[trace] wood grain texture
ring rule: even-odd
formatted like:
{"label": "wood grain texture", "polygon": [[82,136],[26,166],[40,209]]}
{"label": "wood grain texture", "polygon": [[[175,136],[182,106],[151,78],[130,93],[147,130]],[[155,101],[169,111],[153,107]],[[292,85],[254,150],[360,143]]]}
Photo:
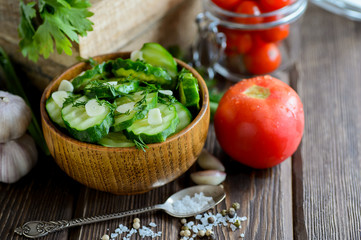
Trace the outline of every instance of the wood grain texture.
{"label": "wood grain texture", "polygon": [[304,224],[308,235],[308,239],[361,239],[361,141],[361,83],[360,79],[361,73],[361,27],[360,23],[354,22],[318,9],[312,5],[308,10],[303,22],[302,39],[302,54],[299,62],[301,75],[298,85],[298,92],[303,100],[306,119],[305,132],[299,158],[302,158],[302,177],[302,188],[300,192],[303,196],[296,204],[304,209],[304,222],[298,224]]}
{"label": "wood grain texture", "polygon": [[[94,23],[94,30],[88,33],[87,37],[80,38],[79,44],[73,43],[73,55],[69,56],[65,54],[51,54],[48,59],[39,58],[37,63],[28,60],[22,56],[18,44],[20,40],[18,36],[17,28],[20,21],[19,4],[19,0],[10,1],[6,0],[0,0],[0,21],[2,24],[0,30],[0,46],[5,49],[8,54],[22,72],[26,73],[26,78],[30,80],[38,89],[43,90],[54,77],[62,72],[70,66],[76,63],[79,56],[85,58],[102,54],[119,51],[129,51],[141,47],[144,42],[159,42],[167,46],[174,45],[178,45],[183,48],[188,47],[192,42],[196,34],[194,19],[197,12],[201,11],[200,0],[195,1],[191,0],[160,0],[156,1],[150,0],[91,0],[92,6],[89,10],[95,13],[91,19]],[[32,0],[26,0],[23,2],[29,2]]]}
{"label": "wood grain texture", "polygon": [[[199,112],[192,122],[180,132],[167,138],[165,142],[153,144],[149,144],[145,152],[135,148],[110,148],[78,141],[70,137],[58,129],[51,121],[45,110],[45,104],[51,93],[57,90],[60,83],[63,79],[72,79],[83,71],[90,67],[83,62],[73,66],[67,70],[52,82],[43,93],[40,106],[44,136],[51,154],[61,169],[74,179],[87,186],[95,189],[117,194],[133,194],[145,192],[174,180],[190,168],[201,152],[206,140],[210,115],[208,90],[204,81],[200,75],[192,68],[181,61],[177,60],[178,65],[191,71],[197,79],[199,84],[201,100]],[[128,58],[130,53],[118,53],[93,57],[96,61],[101,62],[117,58],[117,57]]]}

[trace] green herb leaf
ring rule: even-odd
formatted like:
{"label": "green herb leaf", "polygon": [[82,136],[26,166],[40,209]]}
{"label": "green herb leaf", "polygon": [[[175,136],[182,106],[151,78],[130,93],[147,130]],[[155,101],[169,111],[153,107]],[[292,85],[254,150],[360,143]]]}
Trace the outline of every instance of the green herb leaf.
{"label": "green herb leaf", "polygon": [[[19,44],[22,54],[31,60],[36,62],[41,54],[44,58],[48,58],[53,51],[55,41],[55,48],[60,55],[63,52],[71,56],[72,52],[72,45],[71,41],[79,42],[78,35],[86,37],[87,31],[92,31],[92,22],[86,19],[94,14],[87,10],[90,6],[89,0],[39,0],[38,5],[39,9],[38,13],[35,9],[35,2],[32,2],[25,5],[21,0],[20,4],[21,18],[19,27],[18,29],[21,40]],[[38,16],[43,21],[41,25],[36,27],[31,20]]]}

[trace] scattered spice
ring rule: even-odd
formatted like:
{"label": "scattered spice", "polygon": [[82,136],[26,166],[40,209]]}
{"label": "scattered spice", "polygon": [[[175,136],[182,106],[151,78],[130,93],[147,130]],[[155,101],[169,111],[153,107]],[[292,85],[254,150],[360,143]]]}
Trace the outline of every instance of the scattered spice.
{"label": "scattered spice", "polygon": [[231,219],[232,218],[234,217],[236,213],[235,209],[231,207],[231,209],[230,207],[228,211],[228,215]]}
{"label": "scattered spice", "polygon": [[232,204],[232,208],[234,208],[236,210],[240,209],[240,204],[237,202],[236,202]]}
{"label": "scattered spice", "polygon": [[106,234],[102,236],[101,240],[109,240],[110,239],[109,235]]}

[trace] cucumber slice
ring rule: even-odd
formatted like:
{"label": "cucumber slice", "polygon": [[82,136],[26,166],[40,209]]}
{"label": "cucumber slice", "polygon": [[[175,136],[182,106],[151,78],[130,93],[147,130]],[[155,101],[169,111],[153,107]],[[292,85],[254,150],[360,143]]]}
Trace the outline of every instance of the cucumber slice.
{"label": "cucumber slice", "polygon": [[99,64],[92,68],[84,72],[83,74],[79,75],[72,80],[72,83],[74,87],[74,91],[77,92],[83,90],[86,85],[92,81],[104,78],[107,74],[111,72],[112,64],[113,61],[107,61],[109,62],[104,62],[100,64]]}
{"label": "cucumber slice", "polygon": [[145,62],[150,64],[154,66],[161,67],[167,70],[173,79],[177,76],[177,64],[174,58],[173,57],[164,47],[157,43],[145,43],[140,50],[141,55],[142,59],[139,60],[144,60]]}
{"label": "cucumber slice", "polygon": [[124,134],[130,139],[137,140],[137,141],[142,140],[145,144],[151,143],[164,142],[168,136],[174,133],[179,122],[179,120],[176,109],[173,105],[169,105],[158,103],[156,107],[160,110],[162,117],[162,124],[157,125],[153,125],[149,124],[148,120],[149,114],[143,119],[137,120],[129,127],[125,130]]}
{"label": "cucumber slice", "polygon": [[101,101],[103,106],[105,107],[105,111],[101,114],[92,117],[87,114],[85,106],[89,99],[85,96],[83,96],[77,99],[76,99],[74,103],[69,103],[64,106],[61,112],[61,114],[67,129],[72,136],[77,139],[81,141],[93,143],[97,142],[109,133],[109,129],[113,122],[113,114],[111,109],[106,101]]}
{"label": "cucumber slice", "polygon": [[183,69],[179,76],[178,77],[179,90],[180,102],[187,107],[194,107],[199,110],[199,105],[200,99],[198,82],[196,78],[192,75],[192,73],[184,69]]}
{"label": "cucumber slice", "polygon": [[136,91],[139,87],[139,81],[137,80],[127,80],[113,81],[113,78],[112,81],[94,80],[87,84],[84,88],[84,94],[89,98],[105,98],[112,99],[122,95],[128,94],[128,93]]}
{"label": "cucumber slice", "polygon": [[[47,100],[46,103],[46,107],[45,105],[48,114],[51,120],[57,124],[61,127],[64,128],[66,127],[61,115],[61,110],[62,108],[54,101],[53,96],[54,92]],[[71,95],[70,93],[69,95]]]}
{"label": "cucumber slice", "polygon": [[135,146],[134,142],[128,139],[127,138],[122,132],[109,132],[109,134],[99,140],[98,144],[108,147],[133,147]]}
{"label": "cucumber slice", "polygon": [[177,126],[175,133],[177,133],[179,132],[191,123],[192,119],[192,115],[188,109],[182,104],[179,102],[177,101],[172,104],[175,106],[178,116],[179,120],[179,124]]}
{"label": "cucumber slice", "polygon": [[151,64],[145,63],[141,61],[133,61],[129,59],[123,59],[119,58],[114,61],[113,66],[113,72],[115,76],[120,77],[126,77],[131,76],[145,82],[153,83],[157,83],[168,88],[173,89],[176,84],[176,80],[172,78],[168,72],[162,68],[153,66]]}
{"label": "cucumber slice", "polygon": [[62,91],[73,92],[74,88],[73,84],[70,81],[66,80],[62,80],[60,84],[59,83],[58,91]]}
{"label": "cucumber slice", "polygon": [[148,93],[141,91],[116,99],[115,102],[117,109],[115,112],[114,123],[110,131],[118,132],[123,130],[132,125],[135,120],[139,119],[144,118],[148,110],[153,108],[157,105],[158,97],[158,93],[156,92]]}

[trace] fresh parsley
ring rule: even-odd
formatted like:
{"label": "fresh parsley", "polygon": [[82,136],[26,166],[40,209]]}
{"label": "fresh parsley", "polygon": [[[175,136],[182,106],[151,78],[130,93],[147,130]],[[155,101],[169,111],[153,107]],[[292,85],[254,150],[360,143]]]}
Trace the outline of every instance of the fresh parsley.
{"label": "fresh parsley", "polygon": [[[60,54],[64,52],[68,55],[72,55],[72,45],[71,41],[79,43],[79,36],[86,36],[88,31],[93,31],[92,26],[93,24],[88,18],[94,14],[87,9],[91,6],[88,0],[38,0],[37,8],[35,2],[32,2],[25,4],[20,0],[20,9],[21,17],[18,29],[19,35],[21,39],[19,45],[22,53],[24,57],[28,57],[32,61],[37,62],[40,54],[45,58],[46,60],[54,50],[54,44],[58,53]],[[34,22],[38,19],[41,20],[40,26]]]}

